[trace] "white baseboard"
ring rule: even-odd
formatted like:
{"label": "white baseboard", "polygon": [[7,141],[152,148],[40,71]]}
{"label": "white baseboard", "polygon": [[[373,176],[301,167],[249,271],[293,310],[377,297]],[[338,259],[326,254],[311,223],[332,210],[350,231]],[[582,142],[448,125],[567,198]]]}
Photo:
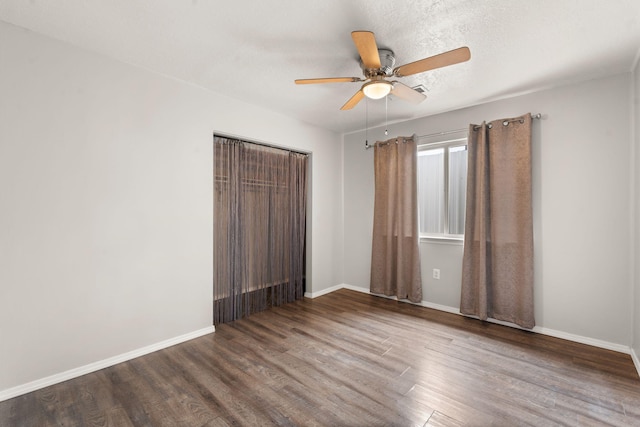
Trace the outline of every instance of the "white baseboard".
{"label": "white baseboard", "polygon": [[[8,389],[0,391],[0,402],[90,373],[157,351],[215,332],[215,327],[212,326],[176,337],[129,352],[60,373]],[[533,332],[620,352],[631,355],[634,364],[640,376],[640,360],[634,349],[622,345],[537,326],[533,328]],[[305,297],[314,298],[342,289],[347,289],[371,295],[369,289],[346,284],[341,284],[317,292],[305,293]],[[461,315],[458,308],[422,301],[419,305],[445,312]],[[506,322],[499,321],[494,319],[489,319],[490,322],[521,329],[519,326]],[[398,299],[394,297],[387,297],[383,295],[371,294],[390,299]]]}
{"label": "white baseboard", "polygon": [[429,302],[427,301],[422,301],[420,305],[429,308],[454,314],[461,315],[459,308],[455,307],[447,306]]}
{"label": "white baseboard", "polygon": [[630,354],[631,349],[627,346],[606,341],[582,336],[547,328],[537,326],[533,328],[533,332],[583,344],[589,345],[622,353]]}
{"label": "white baseboard", "polygon": [[637,354],[635,351],[635,349],[631,348],[631,352],[630,353],[635,366],[639,376],[640,376],[640,359],[639,359]]}
{"label": "white baseboard", "polygon": [[340,284],[326,289],[315,292],[308,293],[308,292],[304,294],[304,297],[311,298],[311,299],[319,297],[330,293],[346,287],[348,285],[342,284]]}
{"label": "white baseboard", "polygon": [[[447,306],[429,302],[424,300],[419,303],[414,303],[407,300],[400,300],[401,302],[405,302],[411,304],[418,305],[442,311],[460,315],[459,309],[454,307]],[[346,284],[343,284],[342,288],[351,290],[372,295],[388,299],[394,300],[398,300],[398,298],[394,296],[388,296],[380,294],[371,293],[369,289]]]}
{"label": "white baseboard", "polygon": [[359,292],[369,294],[371,294],[370,290],[368,288],[364,288],[351,285],[347,284],[342,284],[342,288]]}
{"label": "white baseboard", "polygon": [[59,383],[115,365],[156,351],[160,350],[215,332],[215,327],[211,326],[176,337],[135,350],[86,365],[63,372],[8,389],[0,391],[0,402]]}
{"label": "white baseboard", "polygon": [[[626,354],[631,354],[634,358],[634,354],[630,347],[619,344],[559,331],[543,327],[535,326],[531,331],[537,333],[592,346],[606,349]],[[453,307],[432,303],[424,300],[417,305],[463,316],[458,307]],[[339,286],[335,286],[336,290],[343,288],[382,297],[389,299],[397,300],[397,297],[389,297],[384,295],[372,294],[369,289],[346,284]],[[489,322],[519,329],[527,330],[515,324],[494,319],[486,319]],[[640,362],[635,355],[634,364],[640,375]],[[410,303],[409,301],[402,300],[400,301]]]}

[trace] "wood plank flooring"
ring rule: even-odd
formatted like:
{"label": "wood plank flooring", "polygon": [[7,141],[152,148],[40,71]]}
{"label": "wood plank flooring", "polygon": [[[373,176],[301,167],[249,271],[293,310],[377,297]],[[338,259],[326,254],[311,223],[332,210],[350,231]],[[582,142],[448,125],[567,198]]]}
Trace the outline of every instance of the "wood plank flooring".
{"label": "wood plank flooring", "polygon": [[0,403],[0,426],[322,426],[600,426],[640,426],[640,381],[630,356],[351,291],[342,290],[311,300],[304,300],[270,310],[230,324],[219,325],[215,333],[69,381]]}

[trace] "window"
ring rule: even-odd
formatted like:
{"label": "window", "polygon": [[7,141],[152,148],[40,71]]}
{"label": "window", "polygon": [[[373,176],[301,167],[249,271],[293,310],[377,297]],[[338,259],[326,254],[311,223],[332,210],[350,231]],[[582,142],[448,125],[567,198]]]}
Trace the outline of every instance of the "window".
{"label": "window", "polygon": [[467,164],[467,138],[458,139],[441,142],[422,144],[418,146],[418,158],[419,224],[421,237],[461,239],[464,235],[466,198]]}

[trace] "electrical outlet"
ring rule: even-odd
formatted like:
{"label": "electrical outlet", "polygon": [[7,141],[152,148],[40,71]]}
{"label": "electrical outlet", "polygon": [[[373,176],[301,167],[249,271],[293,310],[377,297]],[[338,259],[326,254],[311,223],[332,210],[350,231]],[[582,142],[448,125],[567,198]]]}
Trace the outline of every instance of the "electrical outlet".
{"label": "electrical outlet", "polygon": [[433,269],[433,278],[436,279],[440,279],[440,269]]}

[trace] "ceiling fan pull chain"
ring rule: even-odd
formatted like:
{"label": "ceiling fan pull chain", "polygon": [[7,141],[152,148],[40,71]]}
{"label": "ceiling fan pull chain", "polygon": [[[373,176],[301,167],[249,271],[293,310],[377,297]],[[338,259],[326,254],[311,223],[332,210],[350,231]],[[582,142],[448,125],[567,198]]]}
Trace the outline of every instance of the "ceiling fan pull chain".
{"label": "ceiling fan pull chain", "polygon": [[368,100],[365,100],[365,139],[366,139],[365,143],[365,147],[368,148],[369,147],[368,140]]}
{"label": "ceiling fan pull chain", "polygon": [[388,96],[385,96],[385,136],[388,136],[388,128],[387,130],[388,124]]}

